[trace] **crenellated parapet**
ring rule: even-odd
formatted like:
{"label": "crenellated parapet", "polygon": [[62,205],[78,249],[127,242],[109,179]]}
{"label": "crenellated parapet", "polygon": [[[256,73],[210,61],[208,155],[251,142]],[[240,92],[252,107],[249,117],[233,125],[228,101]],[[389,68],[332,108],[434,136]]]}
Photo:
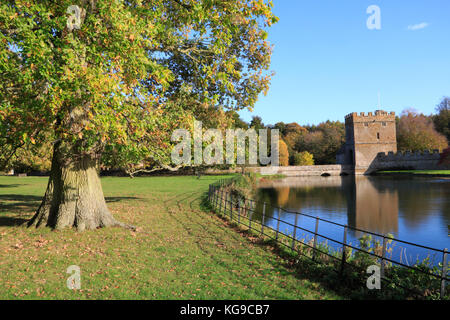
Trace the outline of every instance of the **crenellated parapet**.
{"label": "crenellated parapet", "polygon": [[423,160],[440,160],[440,154],[439,150],[426,150],[424,151],[420,151],[410,152],[412,151],[401,152],[401,151],[396,153],[392,152],[385,153],[383,152],[378,153],[376,160],[379,161],[403,161],[401,160],[409,161],[414,160],[418,161]]}
{"label": "crenellated parapet", "polygon": [[395,121],[395,112],[387,112],[382,110],[378,110],[373,113],[374,112],[366,112],[368,113],[362,112],[359,113],[355,112],[351,113],[346,116],[345,117],[346,122],[360,122],[381,121]]}
{"label": "crenellated parapet", "polygon": [[450,165],[439,164],[441,156],[439,150],[426,150],[421,152],[419,151],[413,152],[409,151],[403,152],[390,152],[386,153],[380,152],[370,166],[370,171],[377,170],[399,169],[410,170],[446,170],[450,169]]}
{"label": "crenellated parapet", "polygon": [[366,112],[368,113],[362,112],[359,113],[355,112],[351,113],[345,116],[346,120],[347,118],[358,117],[364,117],[383,116],[395,116],[395,112],[387,112],[382,110],[378,110],[374,112],[376,113],[370,112]]}

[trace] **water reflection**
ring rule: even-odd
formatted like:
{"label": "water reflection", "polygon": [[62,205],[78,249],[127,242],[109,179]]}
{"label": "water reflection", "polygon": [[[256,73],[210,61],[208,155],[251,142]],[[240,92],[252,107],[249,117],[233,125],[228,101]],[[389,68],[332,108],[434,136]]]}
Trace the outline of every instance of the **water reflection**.
{"label": "water reflection", "polygon": [[356,177],[353,181],[349,181],[343,184],[343,192],[347,195],[348,217],[348,224],[359,229],[372,231],[377,233],[384,234],[390,233],[393,234],[398,234],[398,222],[399,200],[398,191],[393,185],[392,180],[384,180],[374,181],[366,177]]}
{"label": "water reflection", "polygon": [[[270,218],[279,216],[284,220],[293,223],[295,215],[275,207],[280,207],[293,212],[300,212],[310,215],[319,217],[361,229],[383,234],[391,233],[397,238],[438,248],[448,247],[450,243],[447,227],[450,223],[450,180],[432,178],[364,177],[295,177],[274,181],[266,181],[261,184],[257,197],[259,201],[274,205],[266,207],[266,221],[270,221]],[[340,240],[341,236],[339,231],[323,226],[326,230]],[[303,218],[303,224],[313,229],[313,222]],[[357,239],[361,235],[357,233],[353,233],[350,238]],[[257,212],[262,212],[262,204],[256,207]]]}

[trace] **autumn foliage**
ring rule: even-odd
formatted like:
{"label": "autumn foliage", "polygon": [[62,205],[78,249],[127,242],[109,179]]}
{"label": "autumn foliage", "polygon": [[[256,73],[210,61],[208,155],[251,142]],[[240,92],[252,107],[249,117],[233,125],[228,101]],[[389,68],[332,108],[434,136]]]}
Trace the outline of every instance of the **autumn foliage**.
{"label": "autumn foliage", "polygon": [[281,139],[279,141],[279,165],[282,166],[289,166],[289,153],[288,148],[285,142]]}
{"label": "autumn foliage", "polygon": [[397,133],[398,151],[421,151],[438,149],[443,150],[448,146],[448,142],[445,136],[436,131],[432,119],[422,114],[417,113],[413,110],[405,110],[400,117],[397,124]]}
{"label": "autumn foliage", "polygon": [[314,158],[312,154],[306,151],[302,151],[304,152],[297,152],[294,156],[294,165],[299,166],[307,166],[314,165]]}

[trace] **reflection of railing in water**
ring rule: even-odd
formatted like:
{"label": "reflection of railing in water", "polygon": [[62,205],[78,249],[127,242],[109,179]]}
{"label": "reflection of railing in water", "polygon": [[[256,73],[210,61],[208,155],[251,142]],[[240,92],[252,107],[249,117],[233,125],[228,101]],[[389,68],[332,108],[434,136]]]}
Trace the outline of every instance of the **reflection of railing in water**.
{"label": "reflection of railing in water", "polygon": [[[312,260],[318,262],[315,258],[316,254],[324,254],[335,259],[339,259],[341,263],[340,272],[343,272],[345,265],[353,267],[358,267],[346,261],[347,257],[347,250],[352,249],[372,256],[380,260],[381,280],[391,282],[393,281],[385,276],[385,267],[388,262],[428,275],[440,280],[440,298],[445,297],[446,281],[450,280],[447,276],[447,259],[448,253],[447,249],[438,249],[394,238],[342,224],[321,218],[298,212],[294,212],[270,205],[271,207],[291,214],[295,214],[295,224],[280,219],[280,216],[270,218],[278,223],[276,229],[265,224],[267,202],[262,202],[262,221],[251,219],[256,212],[256,201],[249,199],[242,198],[237,201],[233,201],[232,194],[224,190],[224,186],[230,183],[233,180],[220,180],[219,182],[209,186],[208,201],[218,213],[223,214],[239,224],[243,224],[251,230],[255,231],[262,236],[265,236],[293,250],[298,244],[306,246],[313,250]],[[442,266],[441,270],[438,274],[405,264],[401,261],[396,261],[386,257],[388,240],[432,251],[432,252],[442,254]],[[347,242],[347,234],[349,229],[357,232],[361,232],[367,234],[383,239],[381,255],[363,249],[355,246]],[[318,233],[319,225],[320,221],[328,223],[343,228],[343,242],[339,241]],[[326,252],[319,249],[318,237],[320,237],[342,246],[342,253],[340,258],[333,256],[330,252]],[[304,228],[298,225],[298,217],[301,216],[315,219],[315,230],[313,231]],[[295,237],[298,229],[314,235],[312,245],[301,241]],[[280,223],[293,227],[293,234],[280,232]],[[291,240],[291,244],[289,245],[279,240],[280,235]],[[263,232],[265,228],[275,232],[275,237]],[[248,224],[241,222],[242,218],[247,220]],[[260,228],[255,228],[253,224],[259,224]]]}

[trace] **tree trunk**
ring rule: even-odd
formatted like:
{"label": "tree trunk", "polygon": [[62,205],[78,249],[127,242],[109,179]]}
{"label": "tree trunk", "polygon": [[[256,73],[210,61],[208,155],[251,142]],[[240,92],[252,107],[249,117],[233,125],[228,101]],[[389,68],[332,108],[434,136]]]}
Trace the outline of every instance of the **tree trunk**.
{"label": "tree trunk", "polygon": [[46,192],[41,204],[33,218],[28,223],[29,227],[33,226],[35,227],[46,226],[56,229],[62,229],[66,227],[76,227],[78,231],[90,230],[102,227],[113,226],[119,226],[134,229],[134,227],[116,221],[108,209],[104,197],[100,180],[97,169],[97,162],[88,156],[84,156],[78,160],[68,162],[63,159],[59,151],[59,145],[55,145],[55,149],[53,155],[51,172]]}

